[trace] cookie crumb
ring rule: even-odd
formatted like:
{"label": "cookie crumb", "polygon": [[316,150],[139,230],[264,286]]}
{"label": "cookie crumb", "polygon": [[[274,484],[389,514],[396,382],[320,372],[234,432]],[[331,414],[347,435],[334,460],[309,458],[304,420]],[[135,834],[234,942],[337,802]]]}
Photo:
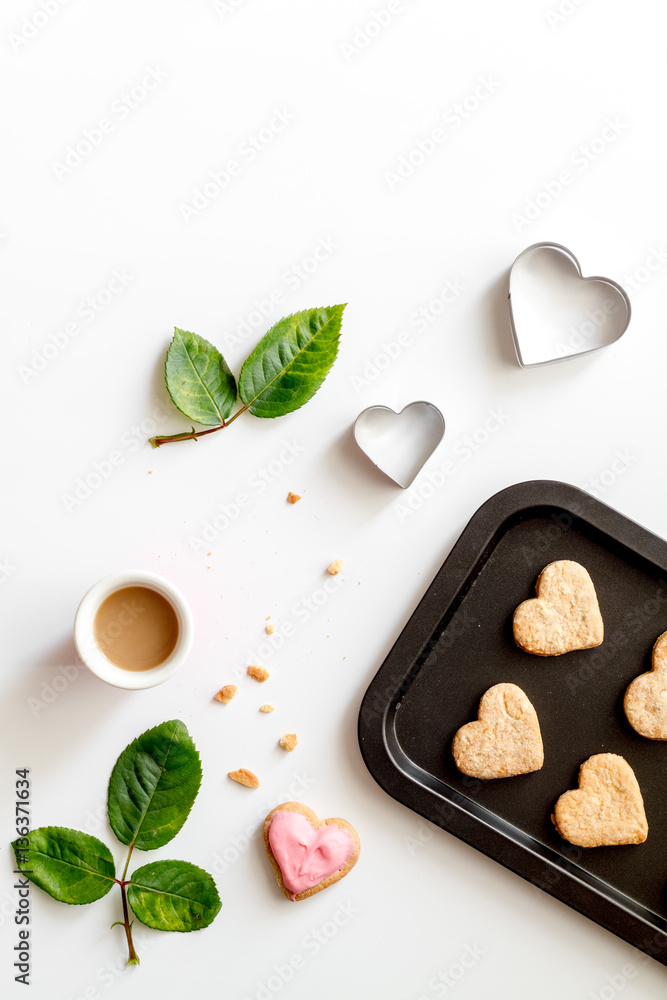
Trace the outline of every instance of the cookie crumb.
{"label": "cookie crumb", "polygon": [[237,692],[237,685],[224,685],[213,698],[218,701],[224,704],[229,704],[235,696]]}
{"label": "cookie crumb", "polygon": [[249,788],[256,788],[260,786],[259,778],[252,772],[244,768],[238,769],[240,770],[228,772],[228,776],[235,781]]}
{"label": "cookie crumb", "polygon": [[297,738],[296,734],[292,733],[288,733],[281,738],[279,742],[281,747],[287,751],[291,752],[295,749],[298,744]]}
{"label": "cookie crumb", "polygon": [[287,497],[287,501],[291,504],[296,504],[301,498],[301,496],[295,493],[290,491]]}
{"label": "cookie crumb", "polygon": [[257,665],[250,665],[247,669],[247,674],[256,680],[261,683],[265,682],[270,676],[269,672],[264,667]]}
{"label": "cookie crumb", "polygon": [[337,575],[341,571],[343,563],[342,559],[338,558],[331,563],[326,571],[331,575]]}
{"label": "cookie crumb", "polygon": [[272,713],[276,708],[272,705],[267,703],[260,706],[259,711],[263,713]]}
{"label": "cookie crumb", "polygon": [[265,631],[267,635],[272,635],[275,631],[275,626],[271,623],[267,623],[265,626]]}

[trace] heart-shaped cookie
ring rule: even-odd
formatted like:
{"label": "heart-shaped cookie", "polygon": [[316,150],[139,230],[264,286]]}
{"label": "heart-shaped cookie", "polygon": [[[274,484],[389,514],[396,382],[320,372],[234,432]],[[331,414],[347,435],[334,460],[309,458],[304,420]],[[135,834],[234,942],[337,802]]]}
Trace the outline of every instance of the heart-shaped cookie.
{"label": "heart-shaped cookie", "polygon": [[456,765],[461,772],[472,777],[487,779],[507,777],[528,773],[542,768],[544,759],[543,746],[537,714],[529,699],[519,687],[510,683],[500,683],[487,690],[480,701],[477,721],[466,724],[457,731],[452,742],[452,752]]}
{"label": "heart-shaped cookie", "polygon": [[349,823],[339,818],[331,818],[321,821],[311,809],[299,802],[287,802],[273,809],[266,818],[264,824],[264,843],[279,885],[286,897],[293,901],[299,901],[318,892],[347,875],[357,861],[360,853],[360,843],[357,833]]}
{"label": "heart-shaped cookie", "polygon": [[622,287],[610,279],[598,277],[583,277],[578,260],[567,248],[555,243],[541,243],[527,248],[515,260],[510,273],[509,296],[510,321],[518,360],[521,367],[529,368],[584,355],[613,343],[621,337],[629,325],[631,308],[628,296]]}
{"label": "heart-shaped cookie", "polygon": [[379,405],[366,408],[357,418],[354,425],[354,436],[358,445],[378,468],[402,488],[408,488],[442,439],[445,429],[444,419],[439,409],[429,402],[417,401],[407,405],[398,413],[388,407]]}
{"label": "heart-shaped cookie", "polygon": [[586,569],[578,563],[568,560],[561,560],[549,564],[541,572],[536,585],[536,598],[525,601],[516,609],[513,619],[513,631],[516,644],[527,652],[542,656],[553,656],[576,650],[592,648],[602,644],[604,633],[603,622],[592,580]]}
{"label": "heart-shaped cookie", "polygon": [[556,803],[552,819],[560,836],[571,843],[583,847],[612,846],[643,843],[647,838],[648,826],[641,792],[633,770],[621,755],[603,753],[592,756],[582,764],[579,773],[579,789],[564,792]]}
{"label": "heart-shaped cookie", "polygon": [[655,740],[667,740],[667,631],[657,639],[653,649],[651,671],[641,674],[632,681],[626,691],[624,699],[624,710],[630,725],[642,736]]}

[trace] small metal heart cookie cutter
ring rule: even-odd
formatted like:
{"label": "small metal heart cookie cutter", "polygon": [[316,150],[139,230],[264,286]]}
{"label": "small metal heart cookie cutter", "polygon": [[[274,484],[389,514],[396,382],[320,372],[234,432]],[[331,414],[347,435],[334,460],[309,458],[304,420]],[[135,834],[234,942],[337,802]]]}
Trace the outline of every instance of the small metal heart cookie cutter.
{"label": "small metal heart cookie cutter", "polygon": [[384,405],[370,406],[361,412],[354,423],[354,435],[356,443],[378,469],[404,489],[410,486],[444,436],[445,422],[442,413],[434,404],[424,401],[416,401],[406,405],[399,413]]}
{"label": "small metal heart cookie cutter", "polygon": [[630,300],[624,289],[611,279],[600,277],[584,277],[578,260],[570,250],[556,243],[539,243],[526,248],[515,260],[510,271],[508,299],[511,329],[519,365],[525,369],[551,364],[592,353],[615,342],[625,333],[631,318]]}

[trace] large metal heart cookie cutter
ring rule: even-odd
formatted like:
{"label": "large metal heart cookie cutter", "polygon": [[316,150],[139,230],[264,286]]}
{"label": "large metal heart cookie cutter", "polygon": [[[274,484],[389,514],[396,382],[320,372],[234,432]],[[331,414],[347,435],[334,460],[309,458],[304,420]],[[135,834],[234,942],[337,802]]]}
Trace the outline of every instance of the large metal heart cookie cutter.
{"label": "large metal heart cookie cutter", "polygon": [[584,277],[577,259],[566,247],[553,243],[540,243],[528,247],[515,260],[510,271],[509,288],[509,306],[511,327],[518,361],[522,368],[530,368],[562,361],[592,353],[617,341],[625,332],[630,322],[631,308],[628,295],[620,285],[610,279],[599,277]]}
{"label": "large metal heart cookie cutter", "polygon": [[443,437],[445,430],[445,422],[441,411],[433,404],[423,401],[417,401],[406,405],[399,413],[384,405],[371,406],[360,413],[354,424],[354,435],[356,442],[377,468],[404,489],[410,486]]}

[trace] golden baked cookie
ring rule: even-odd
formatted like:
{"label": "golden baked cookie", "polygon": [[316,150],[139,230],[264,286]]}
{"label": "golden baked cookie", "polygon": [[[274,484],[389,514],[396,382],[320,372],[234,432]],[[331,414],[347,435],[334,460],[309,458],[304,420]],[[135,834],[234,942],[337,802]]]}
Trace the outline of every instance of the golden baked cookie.
{"label": "golden baked cookie", "polygon": [[586,848],[592,847],[637,844],[644,842],[648,834],[648,826],[641,792],[633,770],[621,755],[603,753],[592,756],[582,764],[579,773],[579,789],[564,792],[556,803],[552,819],[560,836],[571,843]]}
{"label": "golden baked cookie", "polygon": [[514,638],[518,646],[528,652],[541,656],[553,656],[576,650],[592,648],[602,644],[604,633],[603,622],[592,580],[586,569],[578,563],[568,560],[561,560],[548,564],[539,575],[536,586],[536,597],[523,602],[515,611],[513,621]]}
{"label": "golden baked cookie", "polygon": [[487,690],[480,701],[477,721],[466,724],[457,731],[452,742],[452,753],[458,769],[466,775],[484,779],[502,778],[527,773],[541,769],[544,761],[543,745],[537,714],[529,699],[519,687],[510,683],[500,683]]}
{"label": "golden baked cookie", "polygon": [[641,674],[632,681],[626,691],[624,699],[624,710],[630,725],[642,736],[655,740],[667,740],[667,631],[659,636],[653,648],[651,671]]}

